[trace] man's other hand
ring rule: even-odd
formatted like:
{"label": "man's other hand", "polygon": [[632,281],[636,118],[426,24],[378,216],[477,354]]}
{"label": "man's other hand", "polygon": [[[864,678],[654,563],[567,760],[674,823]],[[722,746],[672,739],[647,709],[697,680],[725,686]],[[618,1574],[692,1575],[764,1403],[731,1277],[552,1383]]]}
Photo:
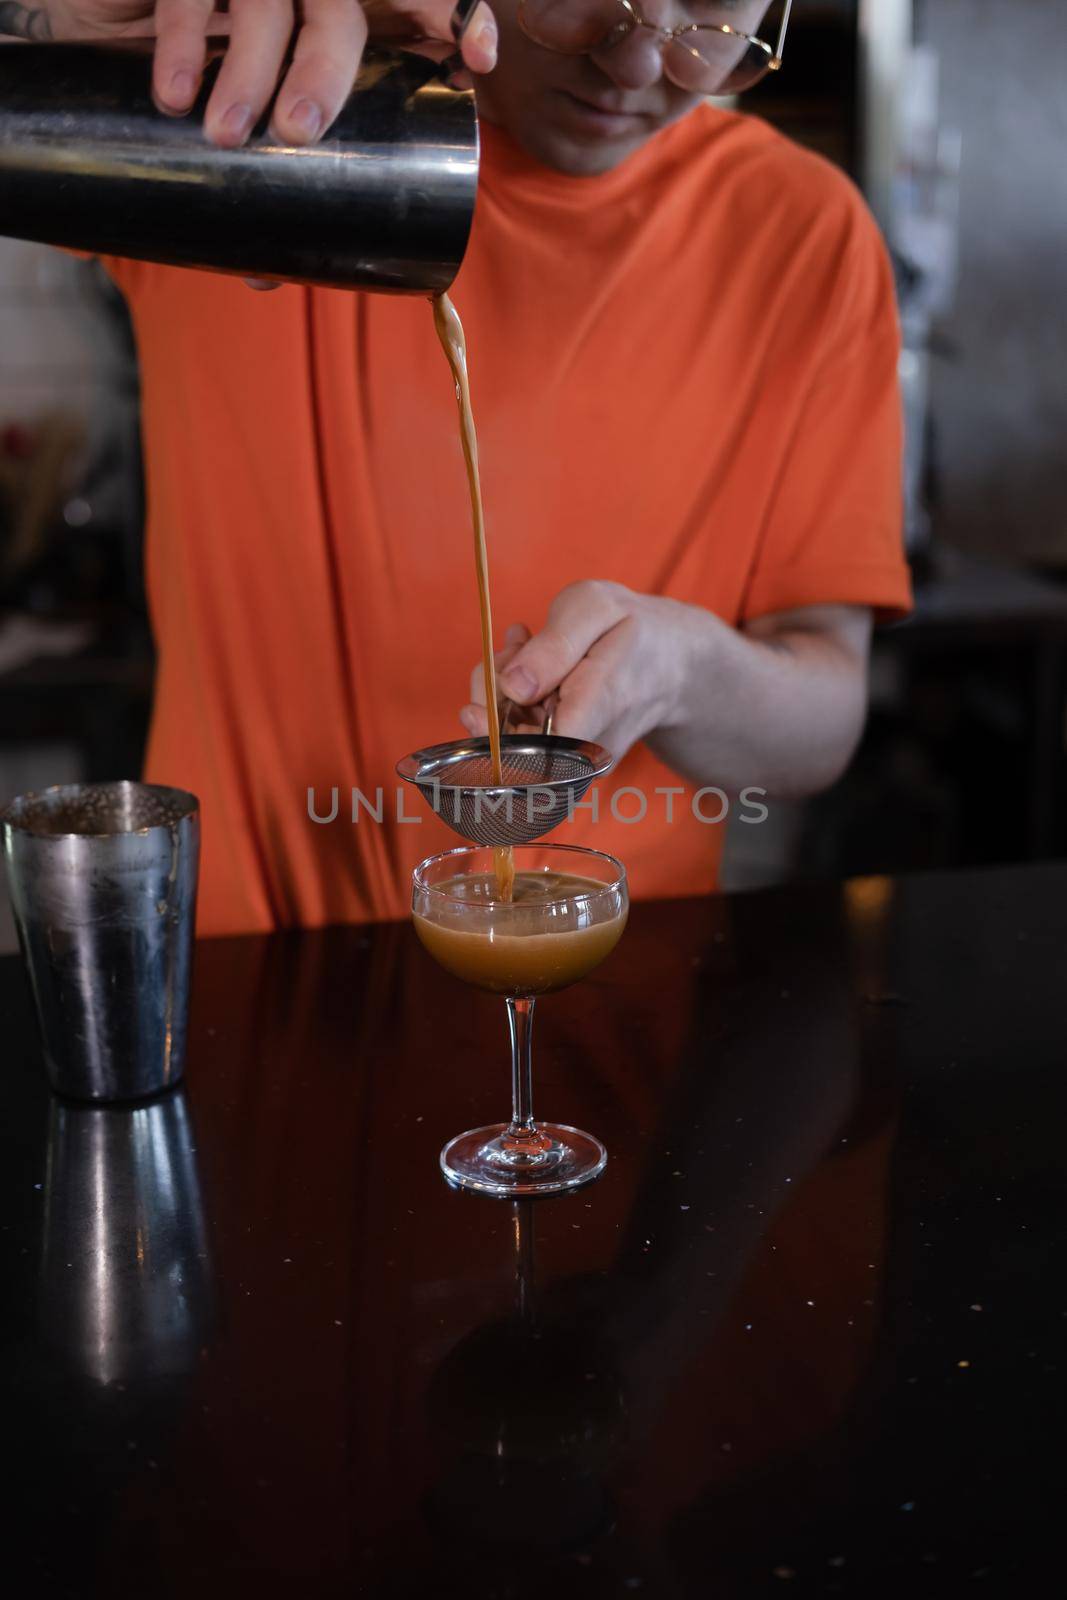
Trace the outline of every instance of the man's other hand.
{"label": "man's other hand", "polygon": [[[735,793],[751,785],[780,796],[803,797],[834,783],[853,753],[864,722],[872,618],[869,608],[844,605],[813,605],[758,617],[735,629],[708,610],[670,598],[638,593],[612,581],[579,581],[562,590],[550,604],[543,629],[532,635],[525,628],[509,630],[504,651],[498,656],[499,692],[520,707],[530,706],[533,727],[551,703],[554,732],[604,744],[618,761],[641,739],[677,774],[699,784],[718,784]],[[460,713],[464,726],[475,735],[487,732],[485,699],[480,670],[472,674],[471,701]]]}
{"label": "man's other hand", "polygon": [[[669,599],[635,593],[616,583],[584,580],[566,587],[551,604],[543,631],[531,637],[526,630],[509,630],[506,647],[497,657],[500,693],[522,707],[537,708],[529,726],[539,726],[542,714],[559,694],[553,724],[555,733],[602,742],[618,757],[653,730],[671,723],[678,713],[680,696],[679,629],[691,609]],[[486,733],[485,698],[478,667],[471,679],[472,702],[461,711],[461,721],[472,733]]]}

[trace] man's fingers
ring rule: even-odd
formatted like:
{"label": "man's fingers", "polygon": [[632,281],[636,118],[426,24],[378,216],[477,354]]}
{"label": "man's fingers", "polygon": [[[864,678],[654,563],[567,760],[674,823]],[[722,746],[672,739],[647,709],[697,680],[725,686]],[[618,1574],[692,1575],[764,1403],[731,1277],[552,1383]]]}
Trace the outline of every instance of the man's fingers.
{"label": "man's fingers", "polygon": [[599,741],[626,714],[626,686],[631,677],[633,654],[633,624],[629,618],[624,618],[599,639],[563,683],[554,720],[554,731],[563,736]]}
{"label": "man's fingers", "polygon": [[498,35],[497,24],[490,8],[484,1],[476,10],[461,42],[461,51],[464,62],[474,72],[486,73],[494,69],[497,61]]}
{"label": "man's fingers", "polygon": [[[530,630],[522,624],[512,624],[506,630],[504,648],[494,653],[494,660],[498,673],[511,661],[517,652],[531,637]],[[480,662],[471,670],[470,689],[472,702],[484,707],[485,703],[484,665]]]}
{"label": "man's fingers", "polygon": [[[558,695],[523,708],[527,716],[513,728],[517,732],[541,733],[551,709],[554,734],[604,743],[619,758],[642,732],[634,726],[632,689],[635,627],[634,619],[628,615],[598,639],[562,684]],[[459,717],[464,727],[474,735],[485,735],[488,731],[483,697],[462,709]]]}
{"label": "man's fingers", "polygon": [[182,115],[190,109],[196,99],[205,65],[207,28],[214,9],[212,0],[157,0],[155,21],[156,37],[153,71],[153,92],[158,108],[171,115]]}
{"label": "man's fingers", "polygon": [[[490,72],[497,63],[498,29],[490,4],[482,0],[467,27],[461,45],[462,58],[468,68],[477,73]],[[393,5],[389,7],[390,20],[385,21],[386,31],[395,23],[396,12],[402,11],[405,18],[428,38],[454,43],[451,20],[456,0],[423,0],[410,5]],[[373,3],[370,8],[373,17],[379,7]]]}
{"label": "man's fingers", "polygon": [[272,118],[272,128],[283,141],[293,144],[310,144],[326,132],[341,111],[355,83],[367,35],[367,22],[358,0],[306,0],[303,8],[304,22],[298,36],[293,63],[280,90]]}
{"label": "man's fingers", "polygon": [[570,675],[599,638],[627,614],[623,600],[626,591],[611,582],[588,581],[574,584],[563,590],[551,604],[544,629],[530,640],[517,654],[501,677],[501,691],[524,706],[544,699]]}
{"label": "man's fingers", "polygon": [[211,141],[227,149],[242,145],[271,100],[293,29],[294,13],[291,0],[230,0],[230,41],[205,114],[205,132]]}
{"label": "man's fingers", "polygon": [[[274,96],[298,11],[302,21],[291,66],[277,95],[271,126],[272,135],[287,144],[308,145],[322,137],[338,116],[355,83],[369,27],[360,0],[306,0],[297,8],[291,0],[231,0],[225,21],[230,42],[204,117],[207,137],[224,148],[242,145]],[[199,92],[206,59],[206,37],[219,21],[214,0],[156,0],[153,90],[158,108],[173,116],[190,111]],[[497,64],[497,26],[489,5],[482,0],[465,34],[461,49],[465,65],[474,72],[487,72]],[[427,0],[422,4],[391,8],[393,13],[403,10],[429,37],[451,42],[450,20],[455,0]]]}

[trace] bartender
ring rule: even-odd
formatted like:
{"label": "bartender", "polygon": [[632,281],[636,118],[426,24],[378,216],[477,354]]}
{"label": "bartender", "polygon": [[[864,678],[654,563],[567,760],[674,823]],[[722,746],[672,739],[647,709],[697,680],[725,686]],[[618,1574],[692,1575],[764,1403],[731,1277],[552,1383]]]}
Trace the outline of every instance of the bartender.
{"label": "bartender", "polygon": [[[523,707],[557,703],[555,731],[606,743],[620,762],[602,794],[558,834],[620,855],[638,897],[706,892],[715,886],[726,817],[741,795],[766,797],[813,795],[842,773],[863,728],[872,623],[904,614],[911,598],[902,545],[898,331],[890,263],[864,202],[842,173],[750,116],[708,104],[707,62],[719,51],[774,54],[782,5],[684,0],[498,0],[480,7],[462,45],[482,115],[482,172],[470,246],[452,294],[465,325],[481,451],[502,691]],[[145,778],[195,790],[205,821],[199,932],[224,933],[405,915],[412,865],[452,840],[441,823],[397,802],[394,762],[409,750],[487,725],[470,676],[479,635],[468,509],[452,387],[424,301],[287,285],[267,295],[223,276],[118,260],[106,263],[130,306],[141,361],[148,510],[146,570],[159,667]],[[368,34],[409,31],[448,40],[450,2],[230,0],[228,49],[205,113],[205,138],[238,147],[265,113],[280,141],[307,146],[325,135],[351,89]],[[0,6],[0,33],[43,40],[155,34],[154,95],[168,116],[191,114],[216,19],[209,0],[33,0]]]}

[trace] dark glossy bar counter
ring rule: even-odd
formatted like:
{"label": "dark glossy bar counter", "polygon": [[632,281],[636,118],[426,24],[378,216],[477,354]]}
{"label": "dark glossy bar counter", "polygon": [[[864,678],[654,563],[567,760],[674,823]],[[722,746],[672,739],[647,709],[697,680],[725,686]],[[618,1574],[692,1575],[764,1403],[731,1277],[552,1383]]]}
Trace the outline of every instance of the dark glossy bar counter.
{"label": "dark glossy bar counter", "polygon": [[198,949],[189,1077],[183,1092],[136,1110],[89,1111],[49,1101],[18,961],[0,962],[0,1222],[7,1310],[3,1320],[5,1565],[27,1597],[276,1596],[665,1597],[1026,1595],[1060,1587],[1057,1431],[1067,1307],[1063,1268],[1067,1024],[1067,864],[636,906],[621,948],[590,981],[537,1007],[534,1109],[598,1133],[611,1151],[606,1176],[590,1189],[521,1207],[449,1191],[436,1163],[446,1137],[507,1113],[508,1075],[503,1005],[449,980],[402,925],[205,942]]}

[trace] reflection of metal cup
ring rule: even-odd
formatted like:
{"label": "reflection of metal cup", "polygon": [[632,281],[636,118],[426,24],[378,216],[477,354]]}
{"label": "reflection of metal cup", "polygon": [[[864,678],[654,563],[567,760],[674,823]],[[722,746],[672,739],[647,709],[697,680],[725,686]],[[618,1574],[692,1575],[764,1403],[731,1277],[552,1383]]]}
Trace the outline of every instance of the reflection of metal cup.
{"label": "reflection of metal cup", "polygon": [[106,1101],[142,1098],[178,1082],[184,1068],[199,849],[199,819],[196,798],[180,790],[127,783],[62,786],[14,799],[0,818],[15,919],[33,993],[49,1078],[56,1092],[78,1099]]}
{"label": "reflection of metal cup", "polygon": [[183,1092],[141,1107],[99,1108],[53,1101],[50,1119],[39,1307],[46,1342],[60,1349],[71,1366],[102,1384],[177,1376],[192,1369],[211,1322],[211,1274],[194,1145]]}
{"label": "reflection of metal cup", "polygon": [[424,295],[444,291],[454,280],[466,250],[477,189],[479,143],[473,91],[450,86],[450,67],[409,52],[368,52],[346,106],[322,142],[290,150],[270,137],[263,122],[242,149],[222,149],[203,136],[201,115],[219,67],[215,51],[194,116],[167,118],[152,103],[150,54],[139,48],[49,44],[0,51],[0,233],[110,255],[271,279]]}

